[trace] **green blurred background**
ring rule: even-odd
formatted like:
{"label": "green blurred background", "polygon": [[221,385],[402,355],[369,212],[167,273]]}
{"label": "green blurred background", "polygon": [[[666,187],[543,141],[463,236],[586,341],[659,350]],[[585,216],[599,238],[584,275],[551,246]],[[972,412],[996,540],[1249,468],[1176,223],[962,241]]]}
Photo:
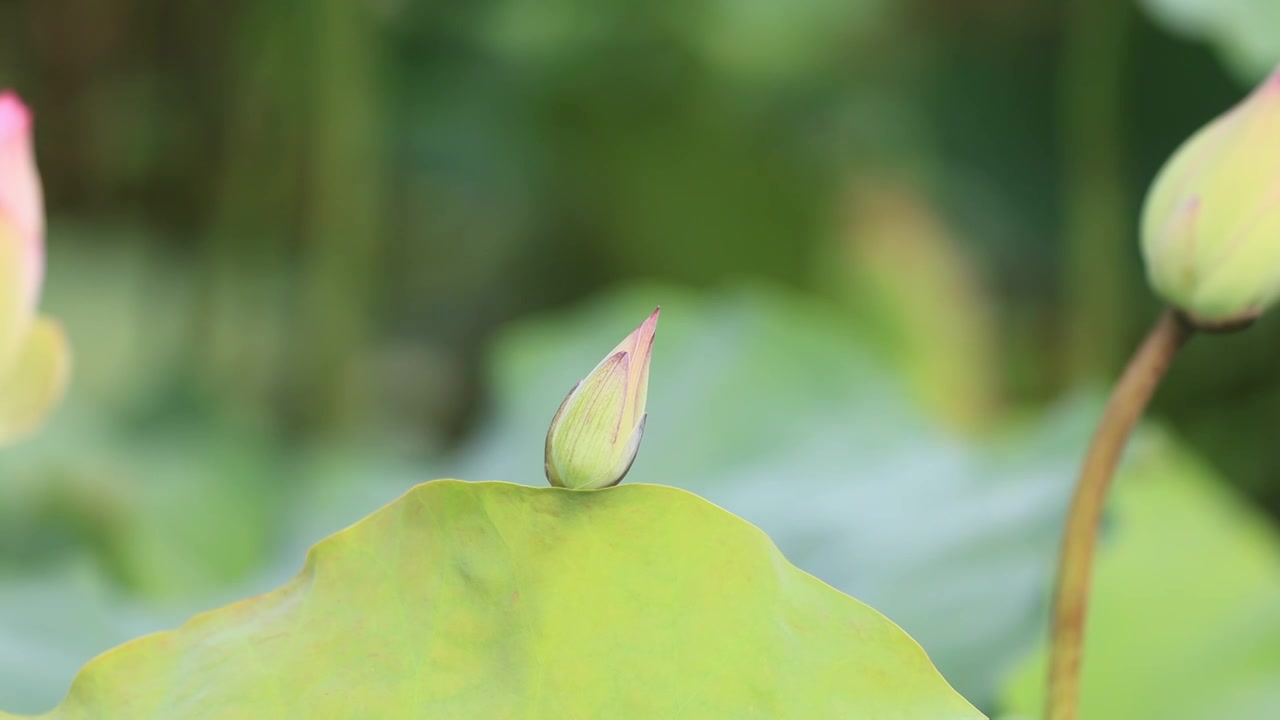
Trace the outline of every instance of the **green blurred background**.
{"label": "green blurred background", "polygon": [[[1035,708],[1029,662],[1042,635],[1044,597],[1068,486],[1102,390],[1160,309],[1143,281],[1134,224],[1146,184],[1179,141],[1234,102],[1280,58],[1280,7],[1267,0],[786,0],[489,0],[467,4],[408,0],[10,0],[0,5],[0,85],[16,88],[33,106],[50,219],[47,312],[66,322],[77,359],[71,395],[40,437],[0,454],[0,708],[37,712],[57,702],[78,665],[116,642],[277,582],[299,567],[303,548],[419,481],[443,474],[540,483],[540,434],[569,386],[656,305],[663,305],[647,440],[633,478],[690,487],[763,526],[799,565],[869,602],[913,632],[960,691],[989,712]],[[1132,473],[1173,510],[1116,512],[1110,525],[1117,554],[1116,614],[1110,642],[1121,649],[1167,643],[1147,654],[1106,653],[1088,661],[1108,678],[1151,674],[1151,692],[1115,688],[1138,704],[1120,710],[1099,681],[1096,718],[1280,717],[1280,659],[1280,617],[1259,608],[1277,641],[1268,655],[1238,625],[1238,608],[1280,598],[1280,454],[1273,440],[1280,414],[1280,326],[1271,318],[1243,335],[1195,341],[1173,372]],[[1248,687],[1206,674],[1236,656]],[[1195,565],[1165,567],[1140,553],[1195,562],[1204,546],[1223,550]],[[1187,624],[1205,629],[1201,645],[1174,642]],[[1174,703],[1161,695],[1189,683],[1204,693]],[[1125,590],[1181,581],[1147,601]],[[1189,535],[1199,515],[1236,518]]]}

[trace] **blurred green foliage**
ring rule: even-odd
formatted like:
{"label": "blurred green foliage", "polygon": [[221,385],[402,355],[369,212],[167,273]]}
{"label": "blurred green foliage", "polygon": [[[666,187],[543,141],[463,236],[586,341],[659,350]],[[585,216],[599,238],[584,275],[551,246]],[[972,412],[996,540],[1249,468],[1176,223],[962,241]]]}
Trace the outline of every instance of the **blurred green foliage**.
{"label": "blurred green foliage", "polygon": [[[1059,517],[1094,404],[1076,401],[1109,380],[1156,311],[1137,260],[1136,212],[1148,179],[1182,138],[1235,101],[1280,54],[1267,41],[1269,2],[948,0],[747,2],[421,1],[22,0],[0,4],[0,85],[16,87],[33,105],[51,220],[47,311],[66,321],[77,361],[70,399],[43,436],[0,457],[0,707],[36,711],[53,705],[80,663],[111,645],[292,575],[306,546],[435,474],[540,483],[540,433],[574,379],[654,304],[663,303],[648,430],[635,478],[689,487],[762,525],[794,562],[901,621],[970,700],[995,710],[1001,677],[1036,641]],[[1195,340],[1175,367],[1154,411],[1207,465],[1203,485],[1232,484],[1272,518],[1280,509],[1280,459],[1271,437],[1280,411],[1280,328],[1269,318],[1245,335]],[[1252,595],[1216,574],[1206,582],[1227,598]],[[635,281],[652,283],[594,304],[599,293]],[[1188,504],[1214,509],[1225,488]],[[1158,533],[1148,548],[1177,547]]]}

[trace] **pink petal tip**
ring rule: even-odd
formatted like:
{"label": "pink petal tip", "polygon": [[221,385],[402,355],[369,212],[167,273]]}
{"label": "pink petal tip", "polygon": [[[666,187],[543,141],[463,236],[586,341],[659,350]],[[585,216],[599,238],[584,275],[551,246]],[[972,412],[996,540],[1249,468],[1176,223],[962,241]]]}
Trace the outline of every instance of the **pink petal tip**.
{"label": "pink petal tip", "polygon": [[0,140],[29,132],[32,121],[32,116],[30,111],[15,92],[7,90],[0,92]]}
{"label": "pink petal tip", "polygon": [[650,351],[656,334],[656,327],[658,323],[661,308],[658,306],[633,334],[634,340],[632,351],[638,353],[646,353]]}

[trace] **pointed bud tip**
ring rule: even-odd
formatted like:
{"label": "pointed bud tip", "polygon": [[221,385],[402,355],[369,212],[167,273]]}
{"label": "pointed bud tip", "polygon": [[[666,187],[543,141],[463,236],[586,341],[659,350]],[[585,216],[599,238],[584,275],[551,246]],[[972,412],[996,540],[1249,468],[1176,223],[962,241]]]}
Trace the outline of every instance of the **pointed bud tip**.
{"label": "pointed bud tip", "polygon": [[[660,305],[652,312],[637,331],[641,335],[646,336],[648,340],[648,345],[652,345],[653,339],[656,334],[656,330],[661,310]],[[637,348],[642,351],[647,348]]]}
{"label": "pointed bud tip", "polygon": [[22,101],[16,93],[10,90],[0,91],[0,139],[29,132],[32,121],[32,115],[29,109]]}
{"label": "pointed bud tip", "polygon": [[652,335],[655,328],[658,322],[661,310],[659,305],[645,320],[637,330],[636,333],[640,333],[643,332],[647,334]]}

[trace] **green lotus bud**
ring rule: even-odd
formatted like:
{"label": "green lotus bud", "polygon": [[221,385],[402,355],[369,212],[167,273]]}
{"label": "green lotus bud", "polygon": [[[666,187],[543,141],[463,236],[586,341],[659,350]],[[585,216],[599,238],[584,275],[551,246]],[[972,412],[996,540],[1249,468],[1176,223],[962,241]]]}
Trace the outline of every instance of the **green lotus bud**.
{"label": "green lotus bud", "polygon": [[573,388],[552,419],[545,450],[545,469],[548,480],[554,486],[573,489],[598,489],[618,484],[633,464],[643,435],[650,359],[660,309],[656,309],[638,328],[629,335],[587,376]]}
{"label": "green lotus bud", "polygon": [[1246,325],[1280,298],[1280,69],[1238,105],[1196,133],[1176,151],[1155,179],[1143,208],[1141,234],[1149,281],[1157,293],[1205,330]]}

